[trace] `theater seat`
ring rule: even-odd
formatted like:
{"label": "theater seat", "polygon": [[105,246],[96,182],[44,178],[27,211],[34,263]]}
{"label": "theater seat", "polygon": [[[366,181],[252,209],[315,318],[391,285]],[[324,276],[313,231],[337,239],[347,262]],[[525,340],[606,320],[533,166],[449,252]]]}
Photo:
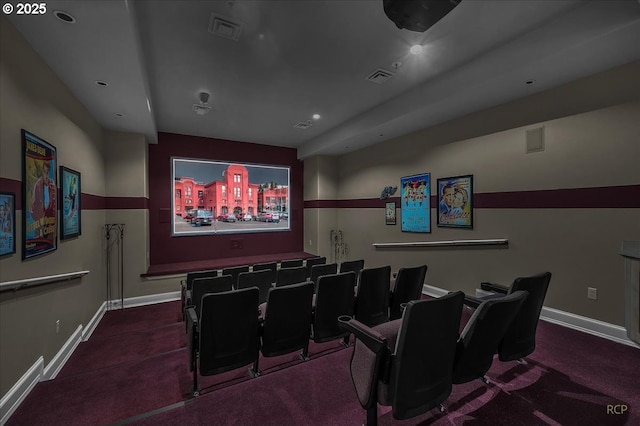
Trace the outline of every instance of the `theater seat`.
{"label": "theater seat", "polygon": [[377,425],[377,404],[392,406],[393,417],[399,420],[408,419],[426,412],[441,405],[451,393],[453,364],[464,297],[464,292],[454,292],[437,299],[408,302],[402,318],[375,326],[369,327],[354,319],[340,318],[341,329],[355,334],[356,342],[350,364],[351,377],[361,406],[367,411],[367,426]]}
{"label": "theater seat", "polygon": [[200,318],[196,314],[195,309],[188,307],[187,312],[189,331],[188,348],[190,369],[193,373],[193,383],[191,391],[194,396],[199,395],[200,391],[198,384],[198,371],[202,376],[218,374],[252,364],[257,360],[259,351],[258,321],[257,313],[259,292],[258,288],[252,288],[205,295],[202,299]]}
{"label": "theater seat", "polygon": [[402,317],[402,312],[401,305],[413,300],[420,300],[427,271],[427,265],[422,265],[416,267],[400,268],[392,287],[390,295],[389,308],[389,315],[391,320],[398,319]]}
{"label": "theater seat", "polygon": [[453,370],[453,384],[465,383],[477,379],[481,379],[488,384],[488,380],[485,375],[493,363],[494,355],[507,330],[518,313],[527,297],[527,293],[523,291],[516,291],[510,295],[485,301],[478,306],[467,323],[458,341]]}
{"label": "theater seat", "polygon": [[[271,357],[293,352],[301,349],[301,358],[307,360],[312,313],[313,282],[306,282],[277,288],[272,288],[269,292],[263,315],[264,319],[260,327],[261,344],[260,349],[264,357]],[[259,359],[255,359],[251,373],[254,377],[260,375],[259,364]]]}
{"label": "theater seat", "polygon": [[515,360],[524,363],[524,357],[535,351],[537,326],[552,274],[546,272],[532,276],[516,278],[509,288],[490,283],[481,283],[481,289],[498,292],[497,294],[480,298],[466,296],[464,303],[475,308],[485,300],[502,297],[517,291],[525,291],[529,294],[508,330],[498,348],[499,359],[504,362]]}

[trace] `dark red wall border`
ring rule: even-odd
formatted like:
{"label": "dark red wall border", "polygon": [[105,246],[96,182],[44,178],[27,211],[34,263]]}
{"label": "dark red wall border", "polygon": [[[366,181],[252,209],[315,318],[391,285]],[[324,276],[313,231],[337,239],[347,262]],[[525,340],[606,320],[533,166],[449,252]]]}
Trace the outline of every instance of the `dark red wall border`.
{"label": "dark red wall border", "polygon": [[[516,209],[533,208],[640,208],[640,185],[566,189],[485,193],[478,193],[473,195],[474,208],[512,208]],[[386,201],[395,201],[399,207],[400,197],[393,197],[386,200],[374,199],[320,200],[309,200],[304,203],[304,208],[375,208],[384,207]],[[431,205],[434,209],[437,204],[436,196],[431,196]]]}
{"label": "dark red wall border", "polygon": [[[167,133],[158,133],[158,144],[149,145],[149,186],[150,192],[149,207],[150,251],[150,265],[258,255],[303,251],[303,163],[298,159],[296,149]],[[171,237],[171,224],[164,220],[162,212],[171,208],[171,157],[207,159],[222,161],[285,166],[290,166],[290,218],[291,231],[253,233],[206,235],[179,237]],[[242,240],[241,244],[234,243],[238,240]],[[243,248],[231,248],[239,246]]]}

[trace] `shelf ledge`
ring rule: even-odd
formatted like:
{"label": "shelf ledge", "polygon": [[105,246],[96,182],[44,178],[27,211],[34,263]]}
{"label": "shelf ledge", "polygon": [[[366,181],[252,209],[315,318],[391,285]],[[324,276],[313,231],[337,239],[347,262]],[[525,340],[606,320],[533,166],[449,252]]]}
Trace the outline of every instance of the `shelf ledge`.
{"label": "shelf ledge", "polygon": [[410,247],[408,248],[421,247],[429,248],[436,247],[455,247],[478,246],[484,246],[488,245],[493,246],[499,246],[508,245],[508,239],[500,238],[502,239],[488,239],[466,240],[427,241],[419,242],[401,242],[379,243],[372,243],[373,247],[381,249],[388,248],[403,248]]}
{"label": "shelf ledge", "polygon": [[4,282],[0,283],[0,292],[11,291],[15,291],[29,287],[47,284],[67,281],[83,277],[89,273],[89,270],[60,274],[40,277],[22,279],[18,280]]}

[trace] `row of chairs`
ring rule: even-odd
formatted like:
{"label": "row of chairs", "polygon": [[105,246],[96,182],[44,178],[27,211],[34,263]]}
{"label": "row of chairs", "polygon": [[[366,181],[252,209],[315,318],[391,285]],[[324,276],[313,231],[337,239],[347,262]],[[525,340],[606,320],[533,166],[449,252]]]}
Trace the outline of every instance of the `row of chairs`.
{"label": "row of chairs", "polygon": [[188,273],[186,279],[181,282],[182,286],[181,297],[183,313],[189,302],[189,298],[195,280],[206,280],[220,276],[230,276],[230,279],[220,280],[216,283],[209,283],[210,292],[226,291],[229,281],[233,289],[256,287],[260,288],[260,303],[265,302],[268,291],[273,285],[280,286],[304,282],[310,279],[316,283],[318,276],[332,273],[353,271],[358,275],[360,270],[364,268],[364,259],[342,262],[339,267],[335,264],[326,265],[326,257],[308,258],[304,264],[302,259],[282,261],[278,269],[278,262],[261,263],[251,266],[247,265],[225,268],[220,271],[216,270],[196,271]]}
{"label": "row of chairs", "polygon": [[202,376],[216,374],[252,364],[249,372],[254,377],[259,375],[259,352],[266,357],[276,356],[301,350],[301,359],[308,359],[309,340],[319,343],[340,339],[347,344],[349,333],[340,328],[337,318],[342,315],[353,316],[355,272],[347,272],[321,276],[314,296],[315,284],[310,281],[269,289],[267,300],[260,311],[259,289],[255,287],[206,294],[202,296],[200,304],[186,308],[189,361],[190,370],[193,374],[192,394],[198,395],[198,371]]}
{"label": "row of chairs", "polygon": [[[412,301],[407,304],[402,318],[370,327],[350,317],[343,317],[339,320],[341,328],[355,335],[356,341],[350,365],[351,375],[360,404],[367,412],[367,426],[377,425],[377,404],[391,405],[394,419],[409,419],[437,407],[444,411],[442,404],[452,392],[453,385],[479,379],[489,383],[485,375],[493,363],[494,354],[498,353],[500,361],[520,360],[533,352],[538,321],[552,274],[547,272],[538,275],[517,278],[509,288],[483,283],[480,287],[499,293],[482,299],[466,296],[459,291],[431,300]],[[474,312],[461,333],[459,331],[463,304],[475,308]]]}

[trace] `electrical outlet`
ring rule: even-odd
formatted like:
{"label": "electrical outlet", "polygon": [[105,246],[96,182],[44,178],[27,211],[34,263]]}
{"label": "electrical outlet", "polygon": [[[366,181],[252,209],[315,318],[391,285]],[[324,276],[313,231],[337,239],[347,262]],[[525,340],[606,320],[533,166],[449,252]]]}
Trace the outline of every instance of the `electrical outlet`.
{"label": "electrical outlet", "polygon": [[589,287],[588,288],[587,297],[588,299],[597,300],[597,288]]}
{"label": "electrical outlet", "polygon": [[60,320],[57,320],[56,323],[56,334],[59,333],[60,329]]}

